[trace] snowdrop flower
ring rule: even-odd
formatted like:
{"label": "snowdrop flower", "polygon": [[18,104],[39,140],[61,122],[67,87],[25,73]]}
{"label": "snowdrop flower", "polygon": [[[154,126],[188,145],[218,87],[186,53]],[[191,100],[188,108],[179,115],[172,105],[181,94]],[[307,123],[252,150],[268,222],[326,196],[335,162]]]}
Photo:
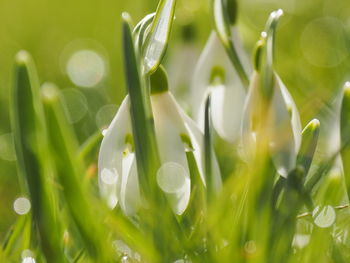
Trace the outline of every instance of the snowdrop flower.
{"label": "snowdrop flower", "polygon": [[[200,57],[195,70],[191,86],[191,103],[193,108],[192,113],[199,124],[203,121],[205,99],[210,91],[211,92],[212,118],[214,128],[220,137],[230,142],[235,141],[239,135],[240,129],[240,125],[243,112],[244,102],[246,95],[246,89],[240,79],[238,74],[232,64],[223,46],[218,37],[216,32],[212,31],[205,47]],[[233,42],[238,53],[240,59],[243,63],[246,72],[249,72],[249,64],[241,45],[236,28],[232,25],[231,29],[233,38]]]}
{"label": "snowdrop flower", "polygon": [[[158,69],[151,77],[151,102],[154,118],[156,137],[160,155],[161,165],[157,174],[157,181],[158,185],[164,192],[169,201],[174,212],[180,215],[185,211],[190,199],[191,182],[189,169],[186,156],[186,151],[193,151],[194,157],[197,164],[201,179],[205,186],[204,165],[204,145],[203,134],[194,122],[185,114],[169,91],[166,74],[163,69]],[[137,175],[137,170],[132,138],[132,130],[130,116],[129,100],[128,95],[124,100],[119,110],[108,129],[102,142],[99,157],[99,181],[101,194],[111,208],[115,207],[118,202],[122,210],[129,215],[135,213],[142,204],[142,199],[140,195],[139,182]],[[213,166],[214,188],[219,189],[221,185],[221,179],[218,165],[215,159]]]}
{"label": "snowdrop flower", "polygon": [[265,116],[261,116],[264,105],[265,98],[261,89],[261,74],[256,70],[252,76],[244,112],[242,127],[242,138],[243,150],[245,157],[250,156],[255,153],[256,139],[258,130],[257,127],[259,121],[264,121],[263,125],[267,130],[266,134],[269,138],[263,138],[268,140],[270,150],[274,163],[279,174],[285,177],[295,167],[296,163],[297,154],[299,150],[301,142],[301,126],[300,117],[296,106],[289,92],[277,74],[274,74],[274,82],[271,100],[267,108]]}

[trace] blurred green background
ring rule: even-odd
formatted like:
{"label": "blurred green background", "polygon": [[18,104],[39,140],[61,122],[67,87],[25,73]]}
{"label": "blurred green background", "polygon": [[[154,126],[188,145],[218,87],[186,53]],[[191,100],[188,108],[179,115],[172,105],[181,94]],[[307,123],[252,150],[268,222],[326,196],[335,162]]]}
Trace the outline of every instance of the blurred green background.
{"label": "blurred green background", "polygon": [[[16,166],[9,120],[9,93],[14,55],[21,49],[26,49],[32,54],[37,65],[41,82],[53,82],[61,88],[66,108],[67,115],[74,128],[81,143],[97,130],[106,126],[112,118],[125,94],[121,45],[121,31],[120,16],[122,11],[128,11],[132,16],[135,23],[148,13],[153,12],[157,5],[158,0],[73,0],[0,0],[0,238],[16,216],[12,208],[13,202],[20,194],[17,183]],[[350,1],[344,0],[240,0],[238,26],[246,50],[250,55],[270,12],[280,7],[286,12],[278,30],[276,58],[276,69],[294,97],[299,108],[303,124],[307,123],[334,95],[345,80],[350,79]],[[203,47],[212,27],[208,6],[209,0],[178,0],[176,18],[166,59],[171,80],[177,69],[189,76],[194,67],[176,69],[176,65],[193,65],[196,58]],[[192,51],[191,56],[177,56],[188,50]]]}

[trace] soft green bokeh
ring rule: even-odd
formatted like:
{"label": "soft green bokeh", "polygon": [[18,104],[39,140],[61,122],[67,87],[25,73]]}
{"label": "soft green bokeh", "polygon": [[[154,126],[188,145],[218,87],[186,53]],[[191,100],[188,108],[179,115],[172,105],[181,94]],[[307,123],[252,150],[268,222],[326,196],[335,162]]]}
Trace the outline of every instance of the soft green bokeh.
{"label": "soft green bokeh", "polygon": [[[41,82],[49,81],[53,82],[63,89],[68,89],[62,94],[68,96],[67,111],[71,113],[75,130],[81,143],[100,128],[100,115],[96,116],[97,112],[105,105],[119,105],[125,93],[121,48],[121,11],[128,11],[136,22],[146,14],[155,10],[158,1],[154,0],[77,0],[73,1],[61,0],[0,0],[0,136],[11,132],[9,121],[9,91],[15,53],[22,49],[28,50],[32,54],[37,66]],[[240,30],[247,52],[251,52],[269,13],[279,7],[286,11],[278,30],[276,59],[277,71],[294,97],[299,108],[303,124],[308,123],[341,86],[346,79],[350,79],[350,20],[349,16],[350,2],[346,0],[240,0],[239,16],[238,21]],[[204,45],[212,26],[208,10],[208,2],[201,0],[179,0],[177,8],[174,26],[166,59],[170,64],[175,54],[179,53],[188,42],[181,41],[184,26],[190,23],[194,25],[194,46],[198,53]],[[0,137],[0,238],[16,216],[12,208],[15,197],[19,195],[15,163],[9,156],[11,149],[11,136]],[[106,75],[97,87],[91,88],[76,87],[67,75],[66,64],[73,51],[82,49],[90,49],[100,54],[104,61]],[[84,112],[85,107],[89,110]]]}

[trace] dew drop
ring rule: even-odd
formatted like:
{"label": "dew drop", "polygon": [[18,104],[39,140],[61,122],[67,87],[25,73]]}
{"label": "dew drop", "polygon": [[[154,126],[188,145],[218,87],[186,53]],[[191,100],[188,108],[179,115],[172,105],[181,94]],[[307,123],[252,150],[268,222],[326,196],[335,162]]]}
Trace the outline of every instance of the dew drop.
{"label": "dew drop", "polygon": [[21,263],[36,263],[35,259],[32,257],[27,257],[23,258]]}
{"label": "dew drop", "polygon": [[331,226],[335,223],[336,218],[336,214],[334,209],[332,206],[328,206],[322,207],[318,206],[313,210],[312,217],[313,215],[314,222],[318,227],[323,228],[327,228]]}
{"label": "dew drop", "polygon": [[251,240],[249,241],[247,241],[244,246],[244,249],[247,254],[253,254],[255,253],[257,248],[256,249],[256,245],[255,241]]}
{"label": "dew drop", "polygon": [[101,179],[104,184],[109,185],[113,185],[117,183],[118,178],[118,174],[116,170],[114,168],[113,170],[107,169],[106,168],[102,170],[101,175]]}
{"label": "dew drop", "polygon": [[30,201],[27,198],[23,197],[18,197],[14,202],[13,207],[15,212],[20,215],[24,215],[28,213],[30,211],[31,205]]}

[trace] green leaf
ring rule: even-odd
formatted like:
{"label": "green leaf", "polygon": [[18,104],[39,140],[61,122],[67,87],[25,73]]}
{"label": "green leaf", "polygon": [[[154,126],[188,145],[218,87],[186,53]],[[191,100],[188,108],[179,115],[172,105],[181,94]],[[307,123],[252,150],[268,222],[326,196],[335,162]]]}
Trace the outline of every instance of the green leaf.
{"label": "green leaf", "polygon": [[135,27],[133,31],[133,37],[135,40],[135,48],[138,54],[141,54],[143,44],[145,43],[145,38],[149,35],[145,34],[148,29],[149,29],[154,18],[156,14],[157,13],[151,13],[144,17]]}
{"label": "green leaf", "polygon": [[36,226],[38,227],[41,245],[45,257],[48,262],[66,262],[63,252],[62,239],[63,236],[56,210],[57,204],[55,200],[55,193],[52,183],[52,169],[48,146],[49,145],[47,135],[44,118],[43,106],[40,100],[39,82],[35,66],[30,55],[25,51],[20,51],[15,57],[14,80],[12,88],[12,99],[11,122],[14,135],[14,139],[19,171],[20,179],[23,191],[28,192],[30,197],[33,218]]}
{"label": "green leaf", "polygon": [[[226,0],[211,0],[211,9],[213,14],[215,29],[217,33],[219,38],[223,45],[230,59],[240,78],[243,85],[247,87],[249,83],[249,79],[247,75],[239,58],[233,42],[232,37],[230,26],[231,22],[236,21],[236,14],[235,14],[237,7],[236,1],[232,0],[224,1]],[[234,11],[233,15],[230,11]],[[235,9],[231,10],[233,6]],[[229,3],[233,1],[234,3]]]}
{"label": "green leaf", "polygon": [[165,53],[168,43],[174,17],[175,10],[176,0],[160,0],[157,8],[156,13],[151,26],[150,31],[145,41],[143,49],[144,69],[144,73],[147,74],[154,72],[160,64]]}
{"label": "green leaf", "polygon": [[53,158],[57,174],[59,181],[63,188],[63,194],[65,198],[69,213],[78,229],[87,250],[91,256],[100,262],[108,262],[109,244],[101,244],[101,240],[106,240],[101,232],[101,228],[102,220],[91,207],[94,207],[94,201],[89,198],[89,193],[83,186],[81,180],[84,173],[83,164],[79,158],[78,153],[78,145],[67,119],[65,118],[63,106],[57,87],[53,84],[45,83],[42,88],[42,97],[44,104],[50,144],[52,150],[50,154]]}
{"label": "green leaf", "polygon": [[19,217],[11,228],[6,236],[5,240],[2,247],[4,255],[4,256],[9,257],[19,256],[24,249],[28,249],[29,246],[30,248],[31,230],[31,223],[30,216],[28,215],[23,215]]}
{"label": "green leaf", "polygon": [[346,82],[343,89],[343,96],[341,112],[341,141],[343,148],[341,154],[342,154],[344,171],[346,185],[348,197],[350,198],[350,144],[349,146],[350,138],[350,82]]}
{"label": "green leaf", "polygon": [[306,176],[309,170],[314,156],[318,141],[320,129],[320,123],[317,119],[313,119],[315,120],[310,121],[304,129],[302,133],[302,143],[298,154],[297,161],[297,165],[301,165],[304,169],[305,170],[305,174]]}
{"label": "green leaf", "polygon": [[130,99],[130,108],[132,123],[132,127],[135,146],[135,150],[137,165],[139,179],[142,193],[143,192],[147,198],[152,195],[153,189],[156,185],[156,174],[160,164],[155,134],[154,122],[148,90],[143,87],[141,80],[140,75],[131,32],[131,28],[129,24],[129,16],[125,12],[123,15],[123,39],[124,61],[126,80],[126,84]]}
{"label": "green leaf", "polygon": [[257,53],[260,60],[258,67],[260,69],[262,90],[265,97],[269,99],[272,96],[275,79],[274,72],[274,67],[273,65],[274,61],[275,35],[278,22],[283,13],[284,12],[280,9],[271,13],[265,27],[265,31],[261,33],[261,38],[260,42],[262,45],[256,50],[260,50]]}
{"label": "green leaf", "polygon": [[206,182],[207,194],[207,198],[210,200],[214,192],[213,184],[212,179],[212,162],[213,164],[212,155],[212,136],[211,131],[212,127],[211,120],[211,98],[210,94],[209,94],[206,99],[205,103],[204,130],[204,142],[205,164],[205,174]]}

